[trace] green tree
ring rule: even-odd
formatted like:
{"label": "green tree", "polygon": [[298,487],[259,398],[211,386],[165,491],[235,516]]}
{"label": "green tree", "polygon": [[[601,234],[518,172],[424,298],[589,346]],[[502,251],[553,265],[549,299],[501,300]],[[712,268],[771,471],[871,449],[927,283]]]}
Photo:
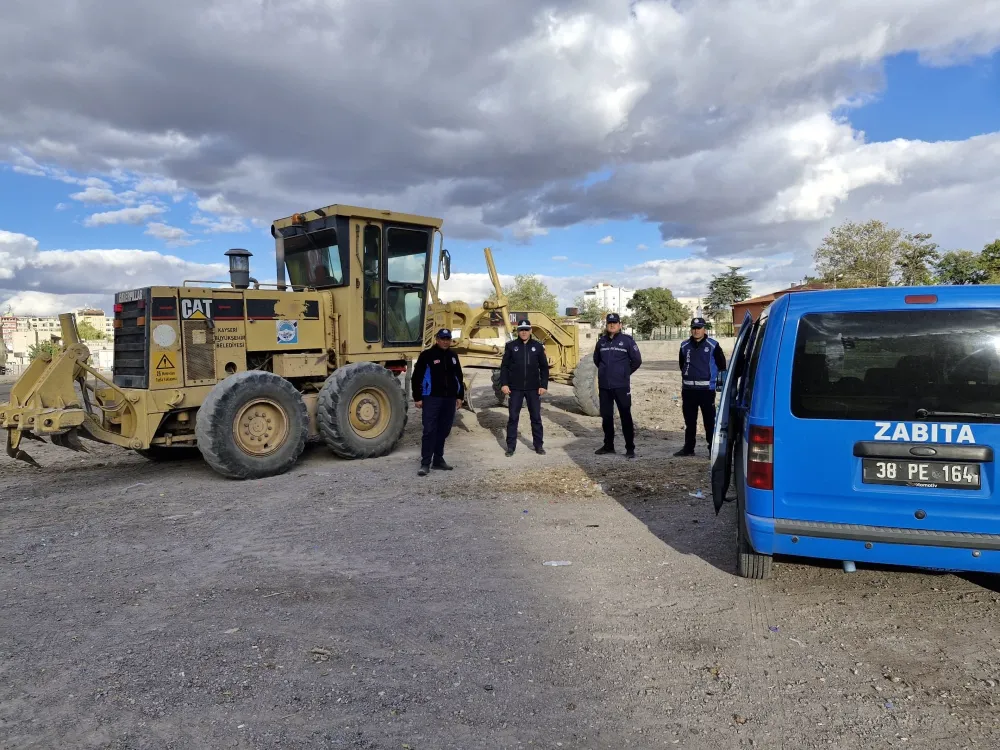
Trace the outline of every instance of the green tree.
{"label": "green tree", "polygon": [[983,266],[981,255],[968,250],[955,250],[943,254],[936,265],[937,283],[952,285],[971,285],[985,283],[989,277]]}
{"label": "green tree", "polygon": [[1000,284],[1000,238],[985,246],[979,255],[979,266],[987,278],[986,283],[993,284]]}
{"label": "green tree", "polygon": [[85,320],[77,323],[77,330],[81,340],[88,341],[103,340],[105,337],[104,333],[98,329],[88,321]]}
{"label": "green tree", "polygon": [[896,268],[899,274],[899,283],[904,286],[915,286],[928,285],[933,282],[932,269],[940,258],[937,244],[930,241],[931,234],[908,234],[901,242],[895,262]]}
{"label": "green tree", "polygon": [[708,293],[703,300],[703,306],[708,316],[714,319],[731,314],[731,306],[750,297],[751,286],[749,278],[739,273],[740,267],[736,266],[729,266],[729,271],[714,275],[708,287]]}
{"label": "green tree", "polygon": [[[528,274],[516,276],[513,284],[502,287],[504,294],[508,299],[511,311],[536,311],[544,313],[554,319],[558,316],[558,299],[538,277]],[[496,300],[495,292],[489,297],[492,301]]]}
{"label": "green tree", "polygon": [[662,287],[652,287],[637,290],[626,306],[633,311],[630,321],[635,331],[643,336],[649,336],[656,327],[663,326],[674,326],[681,325],[688,316],[688,309],[675,298],[670,290]]}
{"label": "green tree", "polygon": [[865,287],[888,286],[892,284],[905,239],[902,230],[891,228],[882,221],[873,219],[861,224],[848,221],[832,229],[815,252],[814,257],[818,272],[825,281],[836,282],[838,286]]}
{"label": "green tree", "polygon": [[610,311],[594,298],[586,299],[582,296],[575,299],[575,304],[579,310],[579,319],[592,325],[598,325]]}
{"label": "green tree", "polygon": [[47,354],[54,357],[60,350],[60,345],[56,342],[49,340],[47,341],[41,341],[36,344],[30,345],[28,353],[29,357],[32,361],[42,354]]}

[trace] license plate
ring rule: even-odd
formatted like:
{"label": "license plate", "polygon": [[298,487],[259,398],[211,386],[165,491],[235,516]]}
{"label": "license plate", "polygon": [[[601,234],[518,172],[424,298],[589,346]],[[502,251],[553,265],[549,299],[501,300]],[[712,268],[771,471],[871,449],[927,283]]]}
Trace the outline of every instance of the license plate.
{"label": "license plate", "polygon": [[972,463],[932,462],[888,459],[863,459],[863,482],[871,484],[906,486],[910,487],[979,489],[981,485],[980,465]]}

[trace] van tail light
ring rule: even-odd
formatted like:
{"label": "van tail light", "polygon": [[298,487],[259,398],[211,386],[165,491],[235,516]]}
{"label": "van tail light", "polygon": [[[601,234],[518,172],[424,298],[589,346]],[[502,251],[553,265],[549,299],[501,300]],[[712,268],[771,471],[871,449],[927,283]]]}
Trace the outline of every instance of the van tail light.
{"label": "van tail light", "polygon": [[761,490],[773,490],[773,455],[774,443],[773,428],[751,425],[749,430],[748,441],[747,483],[750,488]]}

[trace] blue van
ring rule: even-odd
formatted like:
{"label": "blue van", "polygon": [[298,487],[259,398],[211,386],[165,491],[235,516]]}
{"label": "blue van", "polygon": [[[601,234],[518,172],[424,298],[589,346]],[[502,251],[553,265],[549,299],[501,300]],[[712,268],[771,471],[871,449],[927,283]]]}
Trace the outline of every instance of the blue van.
{"label": "blue van", "polygon": [[779,297],[754,322],[748,314],[742,323],[723,385],[712,447],[711,476],[713,500],[717,515],[734,483],[737,509],[737,571],[746,578],[769,578],[774,554],[959,571],[1000,572],[1000,499],[994,451],[1000,439],[1000,286],[899,287],[798,292]]}

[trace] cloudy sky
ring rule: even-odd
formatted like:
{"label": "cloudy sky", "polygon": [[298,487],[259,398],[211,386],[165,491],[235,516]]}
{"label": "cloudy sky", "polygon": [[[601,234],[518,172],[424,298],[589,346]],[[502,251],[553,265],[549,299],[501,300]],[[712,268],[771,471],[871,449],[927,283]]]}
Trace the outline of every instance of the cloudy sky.
{"label": "cloudy sky", "polygon": [[53,313],[84,304],[107,304],[113,290],[223,275],[222,252],[234,246],[252,250],[257,278],[274,278],[269,221],[295,211],[341,202],[441,216],[457,274],[447,293],[474,301],[486,292],[482,246],[494,246],[502,274],[539,273],[566,302],[600,279],[633,286],[665,285],[681,296],[699,296],[713,273],[739,264],[762,293],[801,280],[825,231],[845,219],[877,217],[908,230],[930,231],[943,247],[978,249],[1000,233],[1000,0],[501,0],[172,0],[168,4],[121,0],[4,0],[0,36],[0,306],[24,313]]}

